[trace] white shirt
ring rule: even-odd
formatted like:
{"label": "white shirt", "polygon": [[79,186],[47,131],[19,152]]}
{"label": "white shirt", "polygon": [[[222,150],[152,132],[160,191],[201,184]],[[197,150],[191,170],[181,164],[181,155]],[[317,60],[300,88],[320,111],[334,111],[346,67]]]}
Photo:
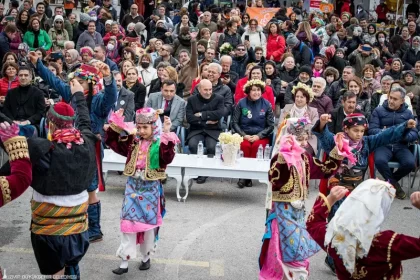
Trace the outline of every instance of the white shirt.
{"label": "white shirt", "polygon": [[141,82],[146,88],[147,94],[149,94],[150,86],[152,80],[158,78],[156,69],[152,67],[152,62],[151,65],[146,69],[144,69],[140,66],[137,67],[139,73],[140,79],[141,77]]}

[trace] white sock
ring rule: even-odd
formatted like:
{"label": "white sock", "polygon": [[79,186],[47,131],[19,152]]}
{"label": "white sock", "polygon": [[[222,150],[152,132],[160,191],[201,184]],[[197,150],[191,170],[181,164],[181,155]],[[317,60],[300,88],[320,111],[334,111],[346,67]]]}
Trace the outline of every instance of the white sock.
{"label": "white sock", "polygon": [[128,268],[128,261],[126,260],[122,260],[121,265],[120,263],[120,268],[124,268],[122,269],[127,268]]}
{"label": "white sock", "polygon": [[145,263],[150,259],[150,256],[148,255],[144,256],[143,255],[142,262]]}

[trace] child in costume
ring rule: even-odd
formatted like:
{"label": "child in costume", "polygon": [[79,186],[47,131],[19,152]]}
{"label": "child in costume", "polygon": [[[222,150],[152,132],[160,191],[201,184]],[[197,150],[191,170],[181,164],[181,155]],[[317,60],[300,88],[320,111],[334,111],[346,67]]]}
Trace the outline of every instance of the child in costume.
{"label": "child in costume", "polygon": [[[374,179],[368,179],[359,185],[343,202],[332,220],[327,224],[326,220],[334,204],[349,194],[349,190],[342,186],[335,186],[327,197],[320,193],[307,220],[307,230],[315,241],[331,256],[335,265],[338,279],[343,280],[359,279],[374,280],[384,280],[403,279],[402,261],[420,257],[420,238],[408,236],[389,230],[381,231],[381,226],[390,210],[391,204],[395,196],[395,190],[389,183]],[[419,206],[414,199],[412,204],[418,208]],[[418,195],[413,193],[412,198]]]}
{"label": "child in costume", "polygon": [[[327,114],[323,114],[318,122],[313,127],[312,131],[317,137],[322,148],[328,153],[335,147],[335,138],[343,138],[350,143],[350,150],[345,151],[347,160],[344,160],[339,172],[329,182],[330,186],[334,186],[338,184],[344,186],[350,191],[354,190],[363,180],[364,174],[368,166],[368,157],[370,153],[380,146],[386,145],[398,142],[411,136],[416,124],[415,120],[411,120],[389,128],[376,135],[364,136],[365,131],[368,129],[368,122],[363,114],[349,114],[343,121],[343,132],[335,135],[328,130],[327,123],[331,121],[331,115]],[[329,215],[331,220],[345,198],[335,203]],[[335,274],[334,264],[331,258],[327,256],[326,260],[326,264]],[[397,188],[397,193],[402,190]]]}
{"label": "child in costume", "polygon": [[136,111],[136,130],[133,123],[124,123],[123,110],[112,113],[109,119],[110,126],[106,132],[106,144],[115,152],[127,158],[124,174],[128,176],[122,209],[120,227],[122,234],[121,243],[116,255],[122,259],[121,266],[112,272],[120,275],[128,272],[128,260],[136,257],[136,245],[140,243],[140,249],[142,260],[139,269],[146,270],[150,268],[150,255],[154,247],[158,230],[162,223],[162,219],[165,213],[165,200],[161,180],[166,178],[165,171],[166,166],[171,163],[175,155],[174,147],[179,140],[175,133],[170,132],[171,124],[170,118],[165,115],[162,134],[162,124],[158,112],[150,108],[143,108]]}
{"label": "child in costume", "polygon": [[259,279],[308,279],[309,262],[308,258],[315,254],[320,249],[307,232],[305,226],[305,201],[307,197],[309,183],[310,179],[328,178],[337,171],[343,158],[340,151],[347,148],[346,143],[338,139],[337,145],[330,153],[326,161],[322,162],[308,154],[304,148],[307,144],[309,133],[306,119],[290,118],[283,129],[287,130],[287,134],[281,138],[279,149],[272,159],[270,164],[269,179],[272,186],[272,206],[266,224],[266,231],[264,235],[262,248],[259,260],[260,270]]}

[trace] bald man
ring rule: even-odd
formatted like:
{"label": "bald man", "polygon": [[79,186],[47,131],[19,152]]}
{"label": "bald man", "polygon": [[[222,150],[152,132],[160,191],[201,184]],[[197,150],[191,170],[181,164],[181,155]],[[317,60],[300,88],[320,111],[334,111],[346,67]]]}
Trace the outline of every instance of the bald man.
{"label": "bald man", "polygon": [[[190,125],[190,131],[186,140],[191,154],[197,154],[197,147],[200,141],[202,142],[207,151],[208,155],[215,155],[215,149],[221,130],[219,122],[224,113],[224,99],[221,95],[213,94],[213,85],[208,79],[202,79],[198,86],[199,93],[192,96],[188,99],[186,109],[186,117],[187,121]],[[197,183],[202,184],[206,182],[207,177],[197,177]]]}
{"label": "bald man", "polygon": [[138,7],[136,4],[132,4],[130,8],[130,10],[128,14],[124,15],[124,16],[121,22],[121,26],[127,31],[127,26],[131,23],[144,22],[144,17],[139,14],[138,13]]}

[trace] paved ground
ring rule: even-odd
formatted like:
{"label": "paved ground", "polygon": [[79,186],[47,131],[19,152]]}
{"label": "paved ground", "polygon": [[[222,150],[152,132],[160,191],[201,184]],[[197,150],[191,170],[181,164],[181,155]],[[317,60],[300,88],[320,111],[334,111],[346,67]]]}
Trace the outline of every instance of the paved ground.
{"label": "paved ground", "polygon": [[[169,180],[165,187],[168,213],[164,220],[157,252],[153,257],[151,270],[141,273],[137,268],[139,261],[130,261],[128,274],[118,277],[110,271],[118,266],[119,260],[114,256],[119,244],[119,216],[125,177],[110,173],[106,192],[100,194],[103,206],[102,225],[105,236],[103,242],[92,244],[86,256],[81,263],[82,279],[168,279],[172,280],[227,279],[258,279],[258,259],[264,227],[265,212],[264,208],[265,186],[254,181],[254,187],[240,190],[236,188],[236,181],[223,180],[211,177],[205,185],[194,184],[186,203],[177,202],[175,192],[175,180]],[[8,275],[40,274],[31,248],[29,228],[30,214],[29,202],[32,190],[28,190],[23,196],[0,210],[0,266],[6,269]],[[411,208],[408,200],[400,201],[396,200],[384,228],[419,237],[419,211]],[[329,274],[323,264],[324,253],[320,252],[311,259],[311,279],[327,280],[335,278]],[[420,273],[420,259],[404,262],[404,280],[418,280]],[[307,209],[311,209],[316,193],[315,188],[311,186],[310,199],[307,203]]]}

